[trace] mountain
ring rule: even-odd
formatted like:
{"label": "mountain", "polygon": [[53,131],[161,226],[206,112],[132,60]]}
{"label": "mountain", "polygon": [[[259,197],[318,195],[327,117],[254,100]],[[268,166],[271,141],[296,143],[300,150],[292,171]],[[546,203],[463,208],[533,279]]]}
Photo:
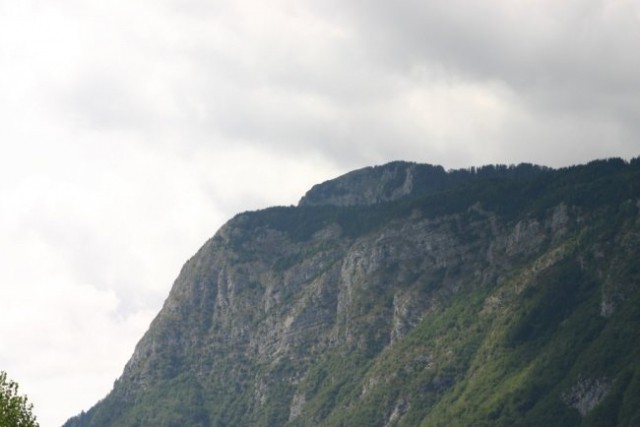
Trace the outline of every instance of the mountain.
{"label": "mountain", "polygon": [[277,207],[237,215],[221,228],[183,267],[164,305],[135,350],[110,394],[88,411],[69,420],[64,427],[213,426],[640,426],[640,157],[628,162],[615,158],[557,170],[525,164],[450,171],[437,166],[400,162],[358,170],[311,188],[296,207]]}

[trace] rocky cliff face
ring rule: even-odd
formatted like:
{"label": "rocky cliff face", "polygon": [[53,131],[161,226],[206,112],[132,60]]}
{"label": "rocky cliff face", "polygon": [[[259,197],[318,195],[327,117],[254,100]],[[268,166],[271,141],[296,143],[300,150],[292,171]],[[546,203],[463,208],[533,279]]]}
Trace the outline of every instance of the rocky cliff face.
{"label": "rocky cliff face", "polygon": [[640,348],[639,322],[640,172],[638,164],[609,161],[557,172],[528,166],[447,173],[442,168],[398,162],[381,167],[361,170],[313,188],[296,207],[242,213],[231,220],[185,264],[165,303],[108,396],[88,412],[70,420],[65,426],[162,426],[471,425],[588,425],[614,413],[619,425],[640,420],[637,407],[640,372],[636,363]]}
{"label": "rocky cliff face", "polygon": [[418,171],[430,174],[437,180],[442,180],[447,175],[442,167],[436,167],[429,165],[421,165],[405,162],[394,162],[382,166],[365,168],[351,172],[339,178],[315,186],[301,199],[299,206],[326,205],[346,206],[369,205],[396,200],[409,195],[414,191]]}

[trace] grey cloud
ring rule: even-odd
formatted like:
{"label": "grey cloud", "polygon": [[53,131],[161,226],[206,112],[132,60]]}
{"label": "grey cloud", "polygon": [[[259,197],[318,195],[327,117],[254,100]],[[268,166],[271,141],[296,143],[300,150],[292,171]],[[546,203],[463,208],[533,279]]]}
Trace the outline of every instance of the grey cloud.
{"label": "grey cloud", "polygon": [[[599,137],[617,128],[616,135],[622,139],[628,153],[638,150],[638,114],[640,107],[640,57],[631,53],[640,42],[639,13],[633,2],[583,1],[563,2],[480,2],[451,1],[443,2],[425,2],[407,1],[396,3],[372,1],[365,7],[355,2],[346,2],[346,13],[339,16],[346,25],[354,25],[376,66],[406,79],[411,68],[418,65],[431,69],[443,68],[446,75],[481,84],[496,81],[506,84],[517,99],[518,107],[542,128],[538,135],[554,138],[556,144],[573,144],[584,139],[590,139],[590,135],[573,132],[574,140],[561,140],[569,136],[563,129],[563,124],[572,121],[576,127],[592,131],[595,123],[600,123],[600,129],[592,136]],[[503,144],[514,144],[530,128],[515,128],[518,122],[515,117],[511,125],[505,128]],[[550,127],[553,122],[561,122],[555,135]],[[549,114],[560,119],[548,121]]]}
{"label": "grey cloud", "polygon": [[[332,41],[332,54],[306,68],[295,61],[295,57],[278,57],[274,67],[260,68],[266,85],[280,89],[280,104],[265,110],[258,107],[270,95],[256,92],[261,99],[241,96],[243,114],[229,113],[243,120],[235,130],[254,132],[252,137],[289,150],[294,144],[322,147],[323,151],[335,158],[342,156],[352,162],[383,158],[400,145],[406,147],[397,153],[418,153],[432,144],[431,135],[405,128],[396,120],[398,104],[392,101],[398,92],[418,85],[411,71],[422,66],[432,74],[432,84],[456,85],[461,82],[488,87],[494,82],[503,83],[514,97],[503,130],[497,134],[468,134],[468,144],[499,144],[506,157],[529,154],[555,165],[565,162],[588,160],[585,156],[602,156],[611,150],[627,157],[639,151],[640,57],[632,53],[640,43],[639,16],[632,2],[584,1],[560,2],[469,2],[461,1],[407,2],[393,3],[378,1],[363,3],[350,1],[321,5],[309,2],[307,6],[346,35],[344,44],[337,39]],[[305,95],[322,97],[327,108],[335,113],[324,118],[301,110],[294,100]],[[568,146],[562,160],[551,154],[559,144]],[[531,143],[547,154],[531,153]]]}
{"label": "grey cloud", "polygon": [[[153,33],[148,37],[157,42],[153,50],[123,52],[122,64],[111,74],[85,72],[70,95],[72,110],[93,127],[135,127],[148,134],[179,130],[184,145],[241,145],[267,147],[276,152],[321,155],[346,168],[368,162],[380,162],[392,158],[416,156],[415,160],[446,159],[458,164],[466,156],[470,164],[485,160],[462,149],[464,136],[426,130],[416,115],[425,114],[424,123],[432,123],[443,114],[437,103],[409,118],[403,108],[403,99],[412,93],[431,87],[455,88],[467,85],[483,88],[501,102],[511,103],[503,115],[504,128],[490,132],[480,128],[468,128],[466,144],[501,146],[493,151],[522,156],[530,152],[529,145],[585,143],[593,147],[606,136],[619,138],[623,154],[637,151],[638,115],[640,104],[640,57],[631,53],[640,42],[640,28],[632,3],[591,0],[564,2],[467,2],[463,0],[426,2],[410,0],[399,2],[320,2],[309,0],[292,5],[282,2],[267,10],[249,0],[237,3],[165,2],[161,21],[173,22],[175,36]],[[506,88],[508,99],[494,90],[496,83]],[[157,81],[155,90],[149,90],[146,74]],[[143,70],[127,65],[127,61],[144,63]],[[158,107],[159,100],[170,105],[165,109]],[[426,71],[416,78],[416,70]],[[598,155],[606,149],[589,152]]]}

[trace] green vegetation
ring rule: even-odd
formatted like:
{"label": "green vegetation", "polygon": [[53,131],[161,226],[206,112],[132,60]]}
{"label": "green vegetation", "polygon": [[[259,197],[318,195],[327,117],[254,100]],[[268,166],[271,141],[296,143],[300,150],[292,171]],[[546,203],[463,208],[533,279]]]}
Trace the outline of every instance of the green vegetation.
{"label": "green vegetation", "polygon": [[[348,237],[357,237],[383,226],[393,219],[405,218],[417,210],[431,218],[463,212],[476,204],[488,211],[495,212],[505,219],[514,219],[522,215],[540,216],[558,204],[591,209],[617,206],[621,201],[632,200],[640,193],[640,159],[635,159],[628,164],[619,159],[610,159],[558,170],[546,169],[526,164],[509,167],[502,165],[469,170],[461,170],[438,174],[440,185],[430,184],[428,191],[415,190],[411,196],[392,202],[382,203],[372,208],[368,206],[341,207],[329,205],[290,207],[276,207],[240,214],[242,228],[252,230],[268,227],[287,232],[292,240],[303,241],[330,224],[339,224]],[[632,203],[624,205],[631,214],[636,213]]]}
{"label": "green vegetation", "polygon": [[18,384],[8,378],[6,372],[0,370],[0,426],[5,427],[39,427],[36,418],[32,413],[33,406],[28,401],[27,397],[23,396],[18,393]]}

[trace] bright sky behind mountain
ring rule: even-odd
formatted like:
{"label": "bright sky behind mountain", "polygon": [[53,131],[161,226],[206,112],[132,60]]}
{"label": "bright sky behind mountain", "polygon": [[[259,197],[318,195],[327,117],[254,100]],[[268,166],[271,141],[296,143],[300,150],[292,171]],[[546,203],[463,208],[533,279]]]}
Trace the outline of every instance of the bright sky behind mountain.
{"label": "bright sky behind mountain", "polygon": [[559,167],[612,156],[629,159],[640,154],[640,2],[636,0],[590,0],[396,1],[312,0],[290,1],[118,0],[0,1],[0,201],[0,301],[0,370],[6,370],[33,402],[42,427],[54,427],[101,399],[109,390],[167,294],[181,266],[222,223],[240,211],[296,202],[312,185],[353,169],[400,159],[457,168],[484,164],[529,162]]}

